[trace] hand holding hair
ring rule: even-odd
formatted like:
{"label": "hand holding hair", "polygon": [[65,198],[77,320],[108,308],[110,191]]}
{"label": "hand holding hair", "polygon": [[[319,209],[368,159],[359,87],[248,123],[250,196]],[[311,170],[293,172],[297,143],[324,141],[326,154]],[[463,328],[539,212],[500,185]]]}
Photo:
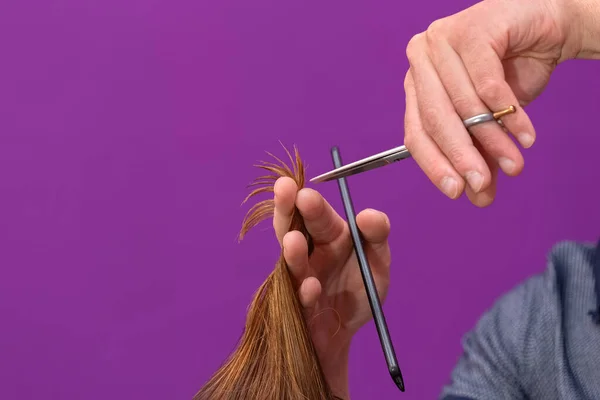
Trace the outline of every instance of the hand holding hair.
{"label": "hand holding hair", "polygon": [[[298,288],[298,295],[310,328],[311,336],[325,374],[331,386],[347,400],[347,365],[350,342],[355,333],[372,317],[353,247],[347,223],[316,190],[304,188],[299,191],[293,181],[287,178],[280,178],[275,185],[275,216],[273,222],[277,237],[283,245],[285,258]],[[357,222],[365,239],[365,246],[381,300],[385,300],[389,283],[390,251],[387,240],[390,230],[390,222],[386,215],[379,211],[368,209],[357,214]],[[284,227],[289,223],[289,210],[295,205],[303,216],[306,226],[314,241],[315,249],[309,260],[306,239],[298,231],[286,232]]]}
{"label": "hand holding hair", "polygon": [[[252,186],[257,186],[246,200],[263,193],[273,193],[273,198],[257,202],[247,213],[240,236],[265,219],[272,216],[275,235],[282,247],[282,252],[274,270],[258,290],[249,308],[245,330],[238,346],[232,355],[195,396],[193,400],[322,400],[349,399],[347,368],[350,344],[353,336],[372,317],[355,254],[347,223],[318,192],[304,187],[304,170],[297,150],[294,157],[288,152],[290,163],[289,167],[276,157],[277,163],[263,163],[258,167],[268,171],[269,175],[259,177]],[[365,240],[365,248],[381,300],[385,300],[389,283],[390,250],[387,242],[390,226],[387,216],[379,211],[365,210],[357,215],[357,222]]]}

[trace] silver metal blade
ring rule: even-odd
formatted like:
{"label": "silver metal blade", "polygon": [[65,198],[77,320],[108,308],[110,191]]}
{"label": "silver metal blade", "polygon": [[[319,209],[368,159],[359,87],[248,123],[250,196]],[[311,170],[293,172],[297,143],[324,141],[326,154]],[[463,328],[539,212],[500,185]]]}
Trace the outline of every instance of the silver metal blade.
{"label": "silver metal blade", "polygon": [[403,145],[368,157],[348,164],[341,167],[315,177],[309,181],[317,183],[333,180],[378,168],[392,163],[401,160],[405,159],[411,156],[405,146]]}

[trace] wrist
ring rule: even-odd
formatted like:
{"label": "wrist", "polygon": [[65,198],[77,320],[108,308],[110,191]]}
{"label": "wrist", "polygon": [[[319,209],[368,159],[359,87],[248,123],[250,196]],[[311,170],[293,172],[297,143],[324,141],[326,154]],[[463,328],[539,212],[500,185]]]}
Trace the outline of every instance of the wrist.
{"label": "wrist", "polygon": [[349,350],[349,344],[333,351],[329,351],[319,357],[322,370],[329,385],[334,395],[343,400],[350,400],[348,378]]}
{"label": "wrist", "polygon": [[600,1],[596,0],[562,0],[562,13],[565,15],[567,35],[563,52],[563,59],[571,58],[574,59],[600,59]]}

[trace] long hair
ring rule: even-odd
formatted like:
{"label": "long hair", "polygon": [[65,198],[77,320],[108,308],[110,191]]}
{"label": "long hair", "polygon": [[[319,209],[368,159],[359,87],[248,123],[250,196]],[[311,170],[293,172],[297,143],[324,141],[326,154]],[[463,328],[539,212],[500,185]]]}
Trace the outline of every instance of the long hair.
{"label": "long hair", "polygon": [[[296,293],[297,289],[292,280],[282,251],[274,269],[257,291],[249,307],[244,331],[235,351],[194,397],[193,400],[336,400],[324,376]],[[297,149],[294,146],[294,158],[286,148],[290,166],[271,154],[275,162],[263,162],[256,166],[269,173],[255,179],[251,186],[255,187],[243,203],[259,194],[273,192],[275,183],[279,177],[291,177],[300,189],[305,185],[305,170]],[[262,221],[273,216],[274,202],[273,198],[260,201],[250,208],[244,219],[240,233],[240,240],[252,228]],[[294,208],[288,231],[296,230],[302,232],[308,243],[309,257],[313,250],[313,243],[298,209]]]}

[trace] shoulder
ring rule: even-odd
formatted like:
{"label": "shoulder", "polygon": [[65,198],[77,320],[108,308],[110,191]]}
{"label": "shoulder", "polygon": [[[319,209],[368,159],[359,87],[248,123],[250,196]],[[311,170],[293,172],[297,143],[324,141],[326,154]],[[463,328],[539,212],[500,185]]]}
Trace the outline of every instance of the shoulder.
{"label": "shoulder", "polygon": [[[587,302],[591,301],[593,306],[594,294],[594,278],[593,264],[596,248],[595,244],[582,242],[568,241],[562,241],[555,244],[547,253],[546,257],[547,263],[543,272],[535,275],[517,285],[507,293],[499,298],[488,312],[478,321],[478,328],[484,331],[492,331],[496,334],[504,334],[508,335],[505,340],[514,342],[515,347],[525,347],[530,338],[526,335],[536,334],[545,329],[552,327],[558,327],[557,323],[574,310],[573,302],[581,303],[581,299],[585,297]],[[501,321],[496,327],[491,322],[495,320]],[[534,341],[538,341],[540,337],[535,337]]]}
{"label": "shoulder", "polygon": [[547,254],[547,264],[544,271],[527,279],[499,298],[480,319],[474,329],[463,338],[463,354],[452,373],[452,380],[443,393],[445,399],[451,399],[455,396],[471,399],[520,399],[534,380],[539,379],[536,372],[541,365],[552,365],[557,338],[566,314],[586,315],[588,311],[573,313],[582,296],[593,298],[593,272],[591,266],[596,245],[569,241],[563,241],[554,245]]}
{"label": "shoulder", "polygon": [[532,277],[519,285],[499,300],[497,307],[501,307],[505,303],[513,301],[525,302],[529,310],[523,310],[520,315],[526,319],[529,325],[537,322],[556,323],[554,318],[562,318],[571,308],[572,300],[584,296],[593,299],[594,277],[593,264],[596,248],[595,244],[582,242],[568,241],[562,241],[555,244],[547,254],[547,263],[544,272]]}
{"label": "shoulder", "polygon": [[552,277],[556,284],[558,289],[566,294],[573,285],[583,284],[589,287],[589,281],[594,278],[592,268],[596,245],[591,243],[568,241],[563,241],[554,245],[548,255],[548,270],[552,273]]}

